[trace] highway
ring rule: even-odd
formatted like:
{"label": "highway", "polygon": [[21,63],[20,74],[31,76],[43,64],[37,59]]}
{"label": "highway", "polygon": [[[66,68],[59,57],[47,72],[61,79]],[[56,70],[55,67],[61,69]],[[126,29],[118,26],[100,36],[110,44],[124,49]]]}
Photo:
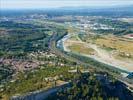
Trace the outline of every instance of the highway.
{"label": "highway", "polygon": [[[57,55],[62,57],[70,61],[75,62],[80,65],[87,66],[91,68],[93,68],[97,70],[98,71],[104,71],[109,73],[109,74],[114,76],[115,78],[124,83],[128,86],[129,89],[129,87],[133,88],[133,80],[131,79],[127,79],[129,78],[121,77],[123,76],[119,74],[121,73],[125,72],[123,73],[129,73],[125,71],[114,67],[113,66],[109,66],[107,65],[109,69],[113,70],[111,71],[109,70],[105,68],[105,69],[99,67],[95,67],[95,66],[85,62],[83,60],[77,59],[77,56],[76,58],[69,55],[65,52],[56,47],[57,41],[59,40],[67,34],[62,34],[62,36],[61,37],[57,37],[57,33],[55,31],[51,37],[50,41],[49,42],[49,48],[51,52],[56,54]],[[117,71],[120,73],[113,73]]]}

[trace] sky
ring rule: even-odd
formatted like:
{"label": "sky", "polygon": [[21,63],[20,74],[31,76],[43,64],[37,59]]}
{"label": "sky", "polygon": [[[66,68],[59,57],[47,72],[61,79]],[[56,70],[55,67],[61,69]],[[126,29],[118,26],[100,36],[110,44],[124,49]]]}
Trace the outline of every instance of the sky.
{"label": "sky", "polygon": [[132,4],[133,6],[133,0],[0,0],[0,9],[23,9],[21,8],[26,9],[30,9],[34,8],[32,9],[47,8],[53,8],[62,7],[66,7],[73,6],[71,7],[80,6],[86,6],[90,7],[101,6],[108,6],[123,5],[130,5]]}

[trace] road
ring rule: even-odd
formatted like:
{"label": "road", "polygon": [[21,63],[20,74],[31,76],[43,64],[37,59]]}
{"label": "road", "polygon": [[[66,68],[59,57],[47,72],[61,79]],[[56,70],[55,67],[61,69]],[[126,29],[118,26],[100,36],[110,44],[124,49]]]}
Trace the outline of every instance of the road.
{"label": "road", "polygon": [[[49,48],[51,52],[55,53],[55,54],[64,58],[68,60],[73,62],[77,62],[77,64],[82,64],[80,65],[91,67],[95,65],[92,65],[83,61],[81,61],[81,60],[74,57],[72,57],[67,54],[63,51],[62,51],[56,47],[56,45],[57,41],[61,39],[62,38],[57,38],[56,34],[57,36],[57,33],[53,33],[53,34],[49,42]],[[106,70],[108,69],[103,69],[99,67],[95,67],[95,69],[99,71],[103,71],[107,72],[112,75],[117,79],[124,83],[129,87],[132,87],[133,89],[133,80],[120,76],[122,75],[114,74],[113,72]],[[116,70],[120,72],[121,73],[122,72],[127,73],[129,73],[120,69],[118,69],[112,66],[113,67],[110,67],[108,68],[114,71],[116,71]],[[63,34],[62,37],[66,35],[67,34]]]}

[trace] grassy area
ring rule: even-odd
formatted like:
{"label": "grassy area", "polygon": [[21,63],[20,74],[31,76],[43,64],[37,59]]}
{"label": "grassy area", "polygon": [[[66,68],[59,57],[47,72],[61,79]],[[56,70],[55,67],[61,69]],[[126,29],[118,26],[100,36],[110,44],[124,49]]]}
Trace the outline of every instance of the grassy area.
{"label": "grassy area", "polygon": [[132,53],[133,49],[133,43],[128,41],[123,41],[118,38],[113,36],[108,36],[110,37],[100,38],[96,40],[96,44],[101,45],[99,46],[104,46],[109,48],[113,48],[120,51],[128,53]]}
{"label": "grassy area", "polygon": [[78,41],[79,40],[78,35],[73,35],[69,38],[72,40]]}
{"label": "grassy area", "polygon": [[131,58],[132,60],[133,56],[133,51],[132,53],[133,49],[133,41],[129,39],[127,39],[120,37],[112,35],[105,35],[107,36],[103,35],[87,35],[83,36],[83,40],[82,37],[80,37],[82,40],[88,43],[92,43],[97,45],[101,47],[103,49],[107,50],[109,52],[114,51],[114,55],[116,56],[116,55],[122,58]]}
{"label": "grassy area", "polygon": [[68,47],[71,51],[84,54],[89,54],[89,55],[94,53],[94,50],[93,49],[88,47],[81,43],[77,43],[79,44],[72,44],[72,45]]}
{"label": "grassy area", "polygon": [[99,38],[95,40],[95,43],[101,47],[108,51],[110,51],[114,50],[116,52],[115,55],[119,56],[117,57],[126,58],[133,58],[133,42],[125,40],[122,40],[121,38],[114,36],[106,36],[103,38]]}

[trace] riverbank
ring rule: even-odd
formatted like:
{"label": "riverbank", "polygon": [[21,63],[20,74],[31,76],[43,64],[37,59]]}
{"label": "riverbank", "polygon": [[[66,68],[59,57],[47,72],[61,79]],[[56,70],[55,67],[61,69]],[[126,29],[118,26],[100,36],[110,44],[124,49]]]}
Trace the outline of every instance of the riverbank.
{"label": "riverbank", "polygon": [[[118,59],[116,59],[110,54],[105,50],[102,49],[96,45],[88,43],[86,43],[82,41],[78,41],[72,40],[70,39],[71,35],[71,34],[66,35],[68,36],[64,36],[64,39],[63,37],[61,41],[60,39],[60,43],[62,40],[62,47],[64,51],[69,52],[74,52],[79,53],[84,56],[89,57],[98,61],[109,65],[114,66],[117,68],[119,68],[126,71],[131,72],[133,71],[133,66],[132,68],[133,63],[128,61],[129,62],[125,61],[122,61]],[[94,55],[87,54],[83,52],[85,51],[77,52],[72,50],[68,47],[78,44],[79,44],[82,43],[82,46],[87,46],[85,47],[89,49],[90,48],[91,48],[96,51],[95,52],[95,53],[92,54]]]}

